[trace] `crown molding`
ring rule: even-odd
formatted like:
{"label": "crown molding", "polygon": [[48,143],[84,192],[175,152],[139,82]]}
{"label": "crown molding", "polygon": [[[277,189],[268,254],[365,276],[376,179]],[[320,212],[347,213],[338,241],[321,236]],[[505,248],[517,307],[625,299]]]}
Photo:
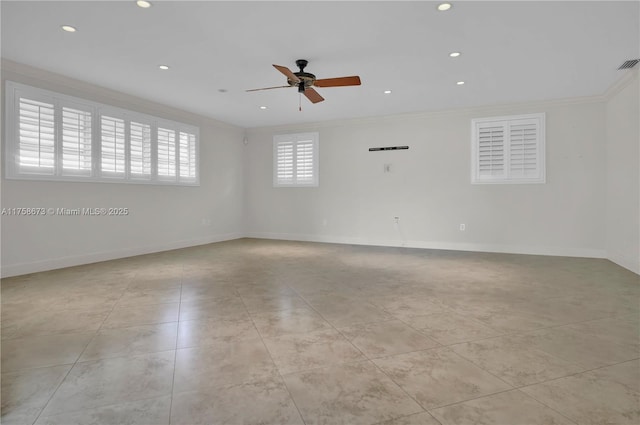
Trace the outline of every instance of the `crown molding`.
{"label": "crown molding", "polygon": [[337,127],[356,124],[374,124],[384,122],[395,122],[409,120],[429,119],[463,115],[478,116],[508,115],[515,109],[541,109],[551,107],[599,103],[604,101],[603,95],[589,96],[538,101],[498,104],[486,105],[467,108],[457,108],[445,110],[415,112],[409,113],[379,116],[351,118],[351,119],[323,121],[284,125],[256,127],[248,128],[247,133],[287,131],[298,131]]}
{"label": "crown molding", "polygon": [[608,101],[616,95],[630,84],[636,80],[640,74],[640,65],[631,69],[625,71],[623,75],[616,81],[604,92],[602,96],[603,100]]}

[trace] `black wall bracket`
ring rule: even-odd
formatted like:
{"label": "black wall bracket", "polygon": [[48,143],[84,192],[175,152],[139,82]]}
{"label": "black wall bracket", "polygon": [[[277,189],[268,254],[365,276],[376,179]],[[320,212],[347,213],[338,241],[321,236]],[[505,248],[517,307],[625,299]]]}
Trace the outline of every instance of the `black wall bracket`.
{"label": "black wall bracket", "polygon": [[405,150],[409,149],[409,146],[392,146],[390,147],[379,147],[369,148],[369,151],[380,151],[399,150]]}

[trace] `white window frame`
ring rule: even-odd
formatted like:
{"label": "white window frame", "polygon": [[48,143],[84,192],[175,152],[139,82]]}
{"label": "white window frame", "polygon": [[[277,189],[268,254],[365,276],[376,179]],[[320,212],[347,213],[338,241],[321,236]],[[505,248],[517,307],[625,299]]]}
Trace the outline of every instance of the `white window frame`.
{"label": "white window frame", "polygon": [[[307,133],[281,134],[273,136],[273,187],[319,187],[319,132],[309,132]],[[309,141],[312,141],[313,151],[313,177],[311,182],[298,182],[296,166],[297,161],[296,154],[296,147],[298,143],[305,143]],[[294,175],[292,183],[280,183],[278,180],[278,166],[277,155],[278,145],[291,142],[293,146],[293,171]]]}
{"label": "white window frame", "polygon": [[[7,179],[57,181],[122,183],[168,185],[199,186],[200,158],[200,136],[198,127],[152,116],[39,88],[10,81],[6,81],[5,89],[6,96],[5,105],[6,115],[5,136],[5,175]],[[21,97],[54,104],[54,163],[53,172],[46,174],[38,171],[22,172],[19,166],[19,101]],[[91,149],[92,167],[89,173],[75,173],[63,170],[62,151],[62,107],[86,110],[91,113]],[[103,114],[111,117],[123,119],[125,123],[125,173],[116,175],[101,172],[101,118]],[[130,121],[151,126],[151,172],[149,176],[132,174],[130,159]],[[159,125],[176,132],[176,178],[169,180],[157,176],[157,129]],[[181,177],[179,165],[180,154],[179,139],[180,132],[195,135],[195,177]]]}
{"label": "white window frame", "polygon": [[[546,183],[545,148],[545,113],[479,118],[471,119],[471,184],[542,184]],[[510,139],[509,130],[510,126],[523,121],[533,121],[536,123],[537,137],[536,145],[537,151],[536,161],[537,169],[537,175],[533,177],[527,176],[515,176],[510,174],[511,154]],[[486,126],[504,126],[504,175],[481,176],[479,170],[479,130]]]}

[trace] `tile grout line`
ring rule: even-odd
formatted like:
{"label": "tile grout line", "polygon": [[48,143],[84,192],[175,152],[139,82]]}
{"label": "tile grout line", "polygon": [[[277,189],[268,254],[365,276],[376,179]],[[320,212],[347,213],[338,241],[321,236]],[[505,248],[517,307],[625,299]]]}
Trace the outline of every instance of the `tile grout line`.
{"label": "tile grout line", "polygon": [[552,407],[521,390],[521,388],[516,388],[516,389],[519,393],[524,395],[539,403],[552,411],[556,412],[558,414],[562,417],[568,420],[576,425],[581,425],[574,421],[574,420],[555,408]]}
{"label": "tile grout line", "polygon": [[182,266],[182,271],[180,281],[180,295],[178,305],[178,310],[176,332],[176,336],[174,352],[174,359],[172,379],[171,384],[170,399],[169,414],[167,424],[170,425],[173,406],[173,398],[174,391],[177,360],[178,342],[180,326],[180,313],[182,302],[182,297],[184,274],[184,263]]}
{"label": "tile grout line", "polygon": [[[639,360],[640,358],[627,360],[613,364],[607,365],[570,374],[522,386],[514,386],[510,389],[491,394],[478,397],[471,399],[440,406],[429,410],[433,410],[463,403],[470,401],[475,400],[510,391],[516,390],[529,397],[577,425],[577,423],[558,410],[550,406],[521,390],[525,388],[543,384],[579,375],[601,369],[632,361]],[[460,354],[453,352],[456,354],[471,362],[478,367],[488,373],[493,374]],[[501,378],[495,376],[499,379]]]}
{"label": "tile grout line", "polygon": [[[608,318],[601,318],[586,321],[584,322],[578,322],[565,325],[561,325],[545,328],[526,331],[519,333],[514,333],[500,336],[462,342],[449,345],[447,347],[452,347],[456,345],[461,345],[471,343],[476,343],[484,341],[506,337],[524,337],[530,334],[543,330],[553,329],[576,324],[587,323],[587,322],[603,320]],[[630,360],[625,360],[611,364],[594,368],[590,368],[579,362],[549,352],[546,349],[538,347],[532,348],[549,356],[584,369],[584,370],[566,375],[564,376],[570,376],[599,368],[621,363],[625,362]],[[469,359],[463,355],[456,352],[456,353],[475,364],[477,364],[471,359]],[[523,386],[516,386],[516,388],[525,387]],[[549,380],[557,379],[556,377]],[[483,368],[479,364],[478,367]],[[576,331],[574,331],[580,333],[582,332]],[[546,382],[545,380],[540,382]]]}
{"label": "tile grout line", "polygon": [[509,392],[517,391],[530,398],[558,414],[562,417],[568,420],[575,425],[579,425],[574,421],[563,414],[552,408],[523,392],[518,388],[512,388],[504,390],[493,393],[469,399],[460,401],[439,406],[432,408],[427,411],[433,416],[432,411],[458,405],[464,404],[473,401],[480,400],[486,398],[491,397]]}
{"label": "tile grout line", "polygon": [[[491,396],[502,393],[515,390],[519,391],[519,388],[505,381],[501,378],[497,376],[468,359],[454,351],[450,348],[429,337],[431,339],[440,345],[439,347],[433,347],[428,349],[411,351],[413,352],[395,354],[376,358],[376,359],[393,357],[397,355],[427,351],[438,349],[445,349],[464,360],[470,363],[502,382],[509,387],[508,389],[457,402],[449,405],[464,403],[469,401]],[[386,376],[422,409],[433,417],[431,410],[448,406],[448,405],[439,406],[433,409],[427,409],[416,400],[400,385],[390,376],[383,371],[375,362],[373,358],[370,358],[356,346],[352,344],[355,348],[359,350],[366,359],[371,363],[382,373]],[[341,331],[335,327],[332,323],[327,320],[309,303],[312,309],[315,311],[349,342],[351,343]],[[419,331],[398,317],[397,319],[401,322],[413,329],[419,332]],[[545,406],[566,418],[563,414],[545,405]],[[382,308],[382,310],[390,314],[386,309]],[[375,324],[380,322],[371,322]],[[377,308],[379,307],[373,305]],[[424,335],[421,331],[420,333]],[[438,419],[434,417],[434,419]],[[575,422],[571,420],[571,422]]]}
{"label": "tile grout line", "polygon": [[410,418],[414,416],[421,415],[426,413],[427,414],[435,421],[437,425],[444,425],[435,417],[434,417],[432,413],[427,410],[424,410],[426,411],[414,413],[409,415],[402,416],[389,420],[384,420],[380,422],[377,422],[371,425],[387,425],[389,421],[396,421],[401,419]]}
{"label": "tile grout line", "polygon": [[66,380],[70,373],[75,367],[82,356],[88,347],[95,338],[99,332],[102,326],[109,316],[113,311],[118,302],[122,297],[126,291],[126,288],[124,288],[118,299],[114,304],[110,312],[106,315],[101,324],[93,333],[92,337],[86,344],[63,378],[51,394],[33,422],[32,425],[36,423],[51,401],[59,389]]}
{"label": "tile grout line", "polygon": [[[415,412],[418,413],[423,413],[428,411],[410,395],[405,389],[396,382],[387,374],[371,359],[358,347],[354,344],[336,327],[329,321],[318,311],[303,297],[300,295],[292,287],[292,290],[306,302],[308,303],[312,310],[314,310],[321,317],[352,346],[361,353],[364,358],[368,363],[372,364],[375,368],[392,382],[424,412]],[[352,361],[354,362],[340,363],[345,364],[360,362],[361,361]],[[403,416],[396,418],[391,418],[390,420],[398,419]],[[335,365],[330,365],[331,366],[339,366],[340,364]],[[380,323],[378,322],[369,322],[372,323]],[[377,309],[379,307],[373,306]]]}
{"label": "tile grout line", "polygon": [[266,344],[262,335],[258,329],[256,325],[253,317],[251,313],[250,313],[242,296],[239,292],[237,297],[239,297],[246,312],[249,317],[254,328],[259,336],[265,350],[269,356],[286,390],[289,397],[297,411],[301,420],[304,425],[306,425],[306,422],[296,402],[292,395],[291,391],[288,386],[279,368],[275,362],[271,353]]}
{"label": "tile grout line", "polygon": [[[628,316],[625,316],[612,315],[610,316],[599,317],[594,319],[588,319],[583,321],[573,322],[537,328],[521,330],[503,333],[499,335],[457,342],[449,344],[440,344],[444,346],[449,347],[466,343],[486,341],[488,340],[506,337],[517,336],[521,336],[540,331],[552,329],[595,321],[610,319],[625,318]],[[483,323],[472,317],[468,317],[454,311],[452,312],[456,314],[480,324],[497,332],[501,332]],[[423,330],[418,329],[403,321],[406,324],[422,334],[428,336]]]}
{"label": "tile grout line", "polygon": [[[545,384],[555,381],[576,376],[579,375],[593,372],[597,370],[619,365],[625,363],[640,360],[640,356],[636,358],[630,359],[614,363],[596,367],[597,368],[586,369],[582,371],[573,373],[563,376],[554,378],[539,382],[526,385],[520,386],[515,387],[515,389],[521,389],[538,385]],[[613,380],[618,383],[620,382]]]}

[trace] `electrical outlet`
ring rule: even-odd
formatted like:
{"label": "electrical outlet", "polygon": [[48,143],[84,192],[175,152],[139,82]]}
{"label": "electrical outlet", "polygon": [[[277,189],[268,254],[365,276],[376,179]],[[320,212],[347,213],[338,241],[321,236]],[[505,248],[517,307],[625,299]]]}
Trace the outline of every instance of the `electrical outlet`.
{"label": "electrical outlet", "polygon": [[395,224],[399,224],[399,216],[394,216],[394,222]]}
{"label": "electrical outlet", "polygon": [[461,231],[465,231],[466,229],[466,225],[463,223],[459,225],[459,230]]}

